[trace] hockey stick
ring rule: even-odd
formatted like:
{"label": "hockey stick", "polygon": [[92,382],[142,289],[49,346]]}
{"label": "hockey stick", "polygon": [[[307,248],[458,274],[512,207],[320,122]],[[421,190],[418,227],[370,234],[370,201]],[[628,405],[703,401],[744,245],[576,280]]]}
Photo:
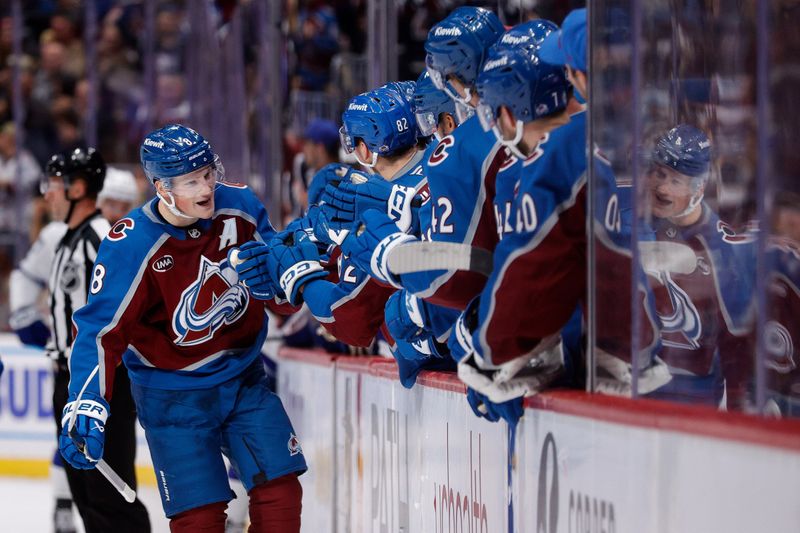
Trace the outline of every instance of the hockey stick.
{"label": "hockey stick", "polygon": [[[133,503],[136,498],[136,493],[102,458],[97,461],[96,468],[112,485],[122,496],[128,503]],[[74,431],[78,409],[77,407],[89,382],[98,372],[100,366],[96,366],[85,382],[75,401],[75,405],[68,424],[68,434],[80,452],[85,454],[85,442],[78,441],[79,437]]]}
{"label": "hockey stick", "polygon": [[395,274],[401,274],[437,270],[464,270],[478,273],[488,277],[492,273],[493,261],[492,253],[485,249],[460,243],[421,241],[402,244],[388,254],[387,263],[390,271]]}

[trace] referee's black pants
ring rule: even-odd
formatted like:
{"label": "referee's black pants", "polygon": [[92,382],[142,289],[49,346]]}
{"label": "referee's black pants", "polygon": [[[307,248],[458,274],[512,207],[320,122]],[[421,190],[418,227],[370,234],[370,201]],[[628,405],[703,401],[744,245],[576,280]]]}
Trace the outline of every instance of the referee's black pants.
{"label": "referee's black pants", "polygon": [[[128,503],[96,469],[88,470],[74,469],[64,460],[64,467],[73,500],[82,518],[86,533],[149,533],[151,529],[147,510],[138,498],[132,503]],[[105,427],[105,444],[103,458],[120,477],[132,488],[136,490],[134,462],[136,450],[136,436],[135,432],[136,416],[135,406],[132,399],[127,369],[121,364],[116,371],[109,417]],[[55,373],[53,403],[58,435],[61,431],[61,413],[68,400],[69,373],[65,364],[59,364]]]}

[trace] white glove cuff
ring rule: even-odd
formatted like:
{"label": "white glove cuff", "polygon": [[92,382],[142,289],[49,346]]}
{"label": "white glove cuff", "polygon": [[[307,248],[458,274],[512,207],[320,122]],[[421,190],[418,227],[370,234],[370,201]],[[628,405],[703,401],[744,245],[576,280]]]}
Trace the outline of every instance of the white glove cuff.
{"label": "white glove cuff", "polygon": [[425,324],[423,318],[419,305],[419,299],[409,292],[405,291],[404,294],[405,305],[410,319],[418,328],[425,328]]}
{"label": "white glove cuff", "polygon": [[291,303],[294,304],[296,300],[294,292],[294,287],[298,280],[312,273],[324,270],[318,261],[307,260],[296,263],[286,270],[281,276],[279,281],[282,290]]}
{"label": "white glove cuff", "polygon": [[[104,425],[108,417],[108,411],[106,407],[100,403],[92,400],[81,399],[77,408],[77,414],[100,420]],[[62,418],[61,423],[63,427],[67,426],[72,415],[76,402],[73,401],[66,404],[62,413]]]}
{"label": "white glove cuff", "polygon": [[396,224],[401,231],[407,232],[411,226],[412,218],[411,202],[414,196],[414,189],[401,185],[394,185],[387,202],[387,214]]}
{"label": "white glove cuff", "polygon": [[396,281],[394,276],[389,269],[387,259],[392,249],[406,242],[417,240],[413,236],[402,233],[393,233],[381,240],[376,247],[371,257],[371,270],[375,277],[399,289],[403,287]]}
{"label": "white glove cuff", "polygon": [[465,354],[465,358],[471,355],[477,355],[475,352],[472,337],[472,333],[467,326],[465,322],[463,312],[456,322],[455,327],[455,338]]}

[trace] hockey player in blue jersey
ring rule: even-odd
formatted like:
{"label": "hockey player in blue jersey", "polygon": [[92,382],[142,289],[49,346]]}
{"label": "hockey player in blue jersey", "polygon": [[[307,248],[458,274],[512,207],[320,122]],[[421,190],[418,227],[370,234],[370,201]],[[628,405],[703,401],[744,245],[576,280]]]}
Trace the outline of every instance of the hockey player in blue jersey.
{"label": "hockey player in blue jersey", "polygon": [[[383,310],[387,299],[395,289],[378,283],[346,256],[335,250],[331,256],[338,268],[329,276],[323,271],[316,251],[303,239],[295,239],[293,235],[286,235],[294,244],[277,243],[274,249],[255,243],[242,248],[239,257],[245,262],[236,268],[246,277],[266,277],[282,287],[291,302],[304,301],[318,321],[333,335],[340,340],[354,346],[369,346],[383,324]],[[392,203],[391,210],[399,222],[410,228],[413,221],[410,205],[414,192],[425,184],[422,162],[423,152],[417,148],[417,133],[412,109],[395,89],[380,88],[351,98],[342,116],[343,125],[341,131],[343,147],[354,156],[361,165],[374,173],[376,181],[367,188],[384,186],[392,190],[397,201]],[[326,187],[332,195],[321,194],[322,201],[336,203],[343,210],[347,207],[339,201],[336,188]],[[315,234],[324,240],[327,232],[318,218],[313,221]],[[356,182],[364,181],[364,175],[354,173]],[[336,241],[336,230],[326,236]],[[369,201],[367,194],[359,200]],[[356,185],[345,179],[347,185]]]}
{"label": "hockey player in blue jersey", "polygon": [[647,202],[654,236],[654,246],[640,246],[643,266],[648,274],[656,300],[656,308],[662,323],[660,356],[669,366],[674,379],[654,396],[660,398],[719,406],[725,393],[727,409],[742,409],[747,403],[746,393],[753,366],[754,334],[755,237],[751,234],[736,234],[703,200],[711,165],[711,143],[703,132],[691,125],[681,124],[668,131],[657,140],[646,177]]}
{"label": "hockey player in blue jersey", "polygon": [[[483,128],[492,134],[522,162],[518,191],[509,197],[510,207],[498,223],[498,235],[501,239],[494,253],[495,266],[485,288],[461,315],[451,335],[450,346],[454,357],[459,359],[459,377],[479,393],[487,395],[492,404],[521,404],[522,386],[533,392],[556,377],[562,366],[559,333],[578,304],[581,288],[577,276],[586,270],[582,238],[585,233],[585,216],[582,205],[576,201],[581,184],[579,175],[569,178],[548,172],[549,183],[537,183],[536,175],[549,139],[558,135],[558,128],[569,122],[567,107],[570,88],[562,69],[541,62],[535,51],[518,47],[494,49],[482,67],[476,85],[480,99],[477,114]],[[543,362],[533,372],[509,374],[510,380],[496,382],[487,377],[505,363],[516,364],[523,356],[526,362],[534,357]],[[498,338],[516,338],[504,345],[487,347],[473,341],[473,333],[493,318],[494,313],[503,313],[503,319],[492,322],[491,334]],[[506,292],[495,294],[497,284],[512,284],[511,277],[516,285],[513,303]],[[539,304],[524,309],[518,305],[516,298]],[[545,313],[534,320],[529,317],[531,307]],[[534,259],[530,242],[539,243],[532,248],[539,251]],[[512,228],[505,232],[506,222]]]}
{"label": "hockey player in blue jersey", "polygon": [[[500,219],[505,213],[505,204],[501,210],[495,202],[498,184],[502,184],[504,205],[513,195],[519,158],[515,157],[491,133],[483,130],[476,116],[464,122],[432,148],[426,162],[430,195],[430,224],[425,236],[433,241],[466,244],[493,251],[499,237],[498,233],[507,225]],[[431,30],[426,44],[427,68],[431,81],[453,99],[456,109],[473,109],[479,100],[474,88],[475,76],[490,47],[533,50],[556,26],[548,21],[536,21],[519,25],[500,37],[501,26],[493,13],[479,8],[464,7],[458,9]],[[451,270],[411,273],[398,276],[381,269],[380,262],[374,262],[373,257],[377,244],[385,235],[377,238],[377,222],[366,225],[367,231],[361,243],[350,238],[354,259],[384,282],[403,287],[415,295],[433,303],[461,310],[483,286],[486,278],[477,273]],[[379,256],[387,258],[383,244]],[[393,238],[392,247],[400,243]],[[434,122],[429,115],[428,124]]]}
{"label": "hockey player in blue jersey", "polygon": [[[518,91],[499,89],[519,84],[521,79],[504,70],[523,69],[524,61],[510,57],[514,52],[506,52],[509,57],[486,62],[479,80],[482,100],[477,113],[508,146],[525,158],[520,183],[511,208],[512,231],[504,235],[494,254],[494,270],[481,295],[472,302],[457,323],[449,343],[453,353],[461,358],[459,376],[493,403],[509,401],[537,391],[551,380],[559,365],[556,335],[565,327],[578,306],[586,302],[586,200],[585,110],[572,114],[567,124],[550,131],[537,131],[537,121],[520,120],[536,114],[538,106],[526,109],[530,102],[514,101]],[[561,31],[548,36],[539,51],[539,60],[544,59],[548,41],[570,48],[571,67],[566,70],[575,81],[574,88],[586,94],[585,10],[578,10],[568,16]],[[639,380],[641,390],[653,390],[670,379],[663,365],[654,364],[653,352],[647,352],[646,377]],[[630,392],[631,370],[625,359],[630,354],[622,346],[612,352],[614,377]],[[607,202],[615,192],[613,174],[607,162],[596,155],[591,161],[603,183],[601,188]],[[547,62],[564,64],[552,51]],[[617,244],[625,241],[624,235],[615,235]],[[582,69],[578,77],[569,71],[576,68]],[[533,65],[544,68],[541,60]],[[621,224],[614,232],[622,233]],[[630,273],[626,279],[630,288]]]}
{"label": "hockey player in blue jersey", "polygon": [[169,125],[146,136],[140,150],[143,167],[158,196],[115,224],[100,248],[94,267],[88,304],[73,315],[77,334],[70,357],[70,401],[64,410],[60,449],[66,460],[77,468],[92,469],[103,455],[105,423],[108,417],[115,368],[122,362],[129,370],[138,415],[146,434],[164,508],[172,531],[224,530],[226,504],[232,497],[222,456],[227,455],[249,493],[251,531],[300,531],[301,488],[297,476],[307,469],[301,446],[278,397],[268,391],[260,351],[267,329],[266,305],[278,312],[292,311],[274,301],[272,283],[242,285],[226,259],[229,251],[247,241],[271,239],[275,233],[263,206],[247,187],[222,182],[223,170],[206,139],[182,125]]}
{"label": "hockey player in blue jersey", "polygon": [[[446,339],[459,313],[456,309],[441,308],[404,290],[393,295],[387,304],[386,313],[387,325],[395,338],[403,338],[417,345],[427,346],[439,353],[447,353],[447,348],[440,346]],[[423,134],[436,134],[439,139],[451,134],[459,122],[455,114],[455,103],[445,92],[435,88],[427,71],[418,80],[415,94],[417,121]],[[534,50],[545,36],[558,27],[550,21],[537,20],[518,25],[503,34],[489,52],[489,60],[498,49]],[[499,239],[510,226],[507,218],[518,178],[518,172],[508,166],[503,172],[499,172],[495,181],[496,193],[493,201],[495,221]],[[430,202],[426,202],[420,210],[421,226],[427,229],[421,238],[431,240],[430,220]],[[426,162],[437,146],[430,146]],[[515,156],[510,159],[511,166],[519,159]]]}
{"label": "hockey player in blue jersey", "polygon": [[[508,167],[509,155],[491,134],[483,131],[474,115],[462,123],[450,134],[442,138],[429,155],[426,164],[430,194],[430,239],[434,241],[464,243],[492,250],[497,242],[492,204],[495,178],[501,170]],[[430,30],[425,46],[427,71],[433,84],[453,99],[457,110],[473,109],[478,101],[473,87],[476,76],[490,46],[498,40],[504,28],[495,14],[482,8],[460,7]],[[403,279],[385,280],[409,290],[416,295],[438,305],[462,309],[485,282],[485,278],[475,273],[450,271],[435,271],[404,275]]]}

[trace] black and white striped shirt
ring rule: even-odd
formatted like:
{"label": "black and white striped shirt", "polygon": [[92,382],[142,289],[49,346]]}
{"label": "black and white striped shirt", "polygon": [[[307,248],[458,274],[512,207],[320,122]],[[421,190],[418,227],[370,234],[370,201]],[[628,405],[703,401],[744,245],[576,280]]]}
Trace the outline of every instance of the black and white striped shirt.
{"label": "black and white striped shirt", "polygon": [[50,302],[50,309],[52,321],[52,334],[47,349],[49,356],[64,362],[68,354],[68,350],[73,340],[72,321],[72,314],[86,303],[94,264],[101,241],[107,234],[110,228],[109,222],[97,211],[79,224],[76,228],[68,230],[58,245],[49,278]]}

